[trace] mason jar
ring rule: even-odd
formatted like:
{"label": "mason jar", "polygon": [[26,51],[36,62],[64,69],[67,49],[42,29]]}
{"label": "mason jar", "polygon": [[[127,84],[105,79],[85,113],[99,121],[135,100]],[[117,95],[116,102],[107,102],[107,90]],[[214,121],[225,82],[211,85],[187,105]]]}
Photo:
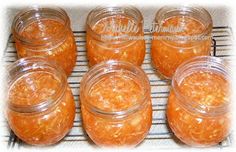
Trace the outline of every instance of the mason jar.
{"label": "mason jar", "polygon": [[38,56],[42,56],[47,58],[50,60],[57,62],[57,64],[61,66],[68,76],[69,76],[75,66],[77,53],[77,49],[73,33],[70,27],[70,20],[67,14],[63,9],[59,8],[35,7],[31,8],[25,9],[21,11],[16,15],[12,24],[12,31],[18,56],[20,58],[25,57]]}
{"label": "mason jar", "polygon": [[8,89],[6,113],[7,120],[10,127],[15,134],[15,135],[28,144],[35,145],[49,145],[54,144],[61,140],[70,130],[72,128],[75,115],[75,104],[71,90],[67,83],[67,78],[65,72],[57,65],[42,57],[26,57],[18,60],[8,67]]}
{"label": "mason jar", "polygon": [[210,55],[211,47],[212,20],[212,19],[208,11],[203,8],[198,7],[184,6],[178,6],[174,7],[170,6],[167,6],[160,9],[156,14],[152,31],[153,35],[151,46],[151,53],[152,63],[157,72],[158,73],[168,79],[171,79],[178,66],[183,62],[193,57],[198,56],[205,56]]}
{"label": "mason jar", "polygon": [[150,93],[150,85],[147,77],[143,70],[137,66],[127,62],[110,60],[108,61],[99,63],[91,68],[88,73],[86,73],[81,81],[80,97],[83,125],[87,133],[94,143],[103,147],[128,147],[137,145],[145,138],[148,133],[152,123],[152,107]]}
{"label": "mason jar", "polygon": [[172,88],[169,96],[167,108],[167,113],[168,123],[170,127],[176,136],[182,141],[188,145],[201,147],[206,146],[210,146],[218,144],[222,141],[229,135],[231,126],[231,114],[230,110],[231,102],[231,77],[229,72],[229,68],[226,62],[221,59],[214,57],[204,56],[202,57],[195,57],[185,62],[178,67],[173,77],[172,82]]}
{"label": "mason jar", "polygon": [[90,66],[94,65],[103,61],[112,60],[117,60],[129,62],[140,66],[143,62],[145,55],[145,42],[143,36],[144,36],[143,23],[143,19],[142,15],[138,9],[133,7],[109,6],[111,7],[98,7],[92,10],[89,14],[87,18],[86,25],[86,33],[87,31],[86,40],[87,56]]}

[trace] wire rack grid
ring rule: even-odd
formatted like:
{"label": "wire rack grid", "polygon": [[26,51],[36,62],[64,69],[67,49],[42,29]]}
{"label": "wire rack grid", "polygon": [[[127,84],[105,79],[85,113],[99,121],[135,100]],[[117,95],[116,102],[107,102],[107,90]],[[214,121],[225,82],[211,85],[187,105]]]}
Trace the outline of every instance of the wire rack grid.
{"label": "wire rack grid", "polygon": [[[144,62],[142,68],[148,76],[150,81],[151,89],[151,93],[153,108],[153,117],[152,126],[149,133],[145,139],[138,147],[142,147],[146,146],[168,148],[180,148],[184,146],[174,135],[168,127],[165,114],[167,98],[168,96],[170,85],[170,81],[159,77],[151,65],[150,48],[151,39],[148,39],[151,37],[151,33],[145,31],[146,43],[146,54]],[[79,99],[79,93],[80,81],[82,77],[88,70],[88,64],[86,56],[86,41],[85,37],[86,33],[85,31],[74,31],[74,35],[76,42],[78,53],[78,57],[76,62],[76,66],[73,71],[71,75],[68,79],[69,84],[72,90],[76,104],[76,116],[73,127],[66,137],[59,143],[53,146],[60,147],[64,147],[74,145],[80,147],[89,147],[94,145],[85,132],[82,127],[80,114]],[[231,54],[232,44],[232,32],[231,28],[226,26],[226,27],[213,27],[212,46],[211,55],[217,57],[222,58],[230,62],[236,58]],[[6,120],[3,126],[6,132],[3,139],[9,148],[13,148],[30,147],[30,146],[21,141],[9,128]],[[6,65],[10,64],[18,59],[16,53],[12,36],[10,34],[8,43],[4,55],[4,60]],[[215,147],[227,147],[231,145],[232,140],[230,136],[220,143]]]}

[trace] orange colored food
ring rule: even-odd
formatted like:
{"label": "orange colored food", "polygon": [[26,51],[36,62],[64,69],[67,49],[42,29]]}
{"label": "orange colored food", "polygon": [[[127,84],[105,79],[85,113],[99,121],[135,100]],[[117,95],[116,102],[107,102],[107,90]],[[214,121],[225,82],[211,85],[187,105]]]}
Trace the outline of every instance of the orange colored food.
{"label": "orange colored food", "polygon": [[13,109],[9,107],[7,111],[7,115],[8,121],[10,127],[13,131],[20,139],[29,144],[36,145],[48,145],[53,144],[57,142],[63,138],[69,131],[72,128],[75,115],[75,105],[73,97],[71,91],[69,87],[65,90],[65,94],[56,101],[54,97],[58,94],[58,90],[61,86],[61,82],[56,77],[49,73],[38,71],[40,72],[35,72],[24,75],[14,82],[11,86],[9,90],[8,101],[10,105],[14,105],[18,107],[24,107],[28,109],[33,106],[37,106],[45,101],[51,101],[52,103],[43,112],[43,109],[33,112],[20,112]]}
{"label": "orange colored food", "polygon": [[[196,56],[210,55],[211,45],[211,39],[206,37],[201,37],[204,39],[200,39],[200,35],[204,33],[206,28],[204,26],[201,22],[193,18],[184,16],[175,16],[164,20],[162,25],[162,29],[170,27],[178,27],[182,29],[178,32],[166,32],[162,31],[153,33],[154,38],[152,41],[151,54],[153,66],[164,76],[170,79],[179,65],[186,60]],[[180,36],[184,36],[189,38],[184,42],[180,42],[180,39],[178,39]],[[199,38],[198,40],[194,39],[191,42],[191,38],[195,38]]]}
{"label": "orange colored food", "polygon": [[136,105],[143,103],[144,92],[143,88],[133,79],[120,74],[109,74],[104,77],[97,82],[90,88],[89,93],[86,97],[86,101],[82,101],[82,112],[83,124],[85,129],[89,136],[97,145],[102,146],[134,146],[140,143],[144,139],[148,132],[150,128],[152,120],[152,113],[151,98],[147,99],[147,104],[138,111],[134,112],[130,114],[126,114],[123,118],[118,118],[119,116],[100,115],[96,113],[90,112],[84,102],[88,102],[98,109],[108,113],[129,110]]}
{"label": "orange colored food", "polygon": [[[71,29],[67,29],[66,32],[65,29],[66,27],[60,22],[55,20],[49,19],[42,19],[31,23],[25,27],[24,28],[19,34],[23,39],[30,40],[30,42],[28,43],[23,43],[20,41],[16,39],[16,47],[18,55],[21,59],[22,57],[35,56],[43,56],[48,58],[53,61],[57,62],[64,70],[66,72],[67,76],[71,73],[75,65],[76,61],[76,54],[77,50],[74,38]],[[46,37],[48,39],[47,44],[43,44],[46,42],[43,42]],[[66,33],[62,36],[61,32],[65,32]],[[62,40],[61,37],[63,37],[63,38]]]}
{"label": "orange colored food", "polygon": [[[137,27],[138,31],[131,29],[136,29],[134,28],[129,28],[132,30],[126,30],[117,31],[109,29],[110,25],[114,25],[122,27],[129,27],[129,25],[133,24],[136,22],[132,19],[124,16],[118,15],[114,15],[112,16],[106,17],[100,20],[91,27],[92,31],[87,30],[87,38],[86,36],[87,44],[86,42],[87,48],[87,56],[89,61],[89,65],[91,66],[101,62],[104,61],[110,60],[110,59],[130,62],[136,65],[140,66],[143,62],[145,54],[145,43],[144,39],[128,39],[132,37],[134,38],[138,36],[142,36],[144,35],[142,27],[142,24],[137,24],[136,25],[131,27]],[[116,36],[120,36],[121,38],[118,40],[112,40],[106,39],[105,35],[106,36],[111,36],[112,39]],[[101,38],[99,40],[93,35],[97,35]],[[122,37],[122,36],[126,36],[126,38]]]}
{"label": "orange colored food", "polygon": [[[229,133],[231,124],[229,111],[224,112],[216,114],[214,110],[218,107],[223,106],[229,103],[229,82],[223,77],[219,74],[207,71],[203,71],[199,72],[193,73],[186,77],[182,81],[178,86],[181,94],[185,99],[181,99],[177,97],[175,92],[172,90],[169,97],[167,111],[167,116],[169,124],[175,135],[181,140],[185,143],[189,145],[200,146],[208,146],[215,145],[224,140]],[[198,106],[189,108],[183,107],[184,103],[188,105],[188,102],[194,102],[200,106],[205,108],[201,113],[196,111],[200,108]]]}

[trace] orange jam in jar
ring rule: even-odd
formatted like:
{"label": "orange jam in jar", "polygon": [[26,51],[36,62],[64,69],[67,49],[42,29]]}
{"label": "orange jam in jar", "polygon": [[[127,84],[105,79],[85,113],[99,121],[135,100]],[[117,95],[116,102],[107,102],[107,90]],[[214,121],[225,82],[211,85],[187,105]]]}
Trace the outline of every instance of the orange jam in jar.
{"label": "orange jam in jar", "polygon": [[136,8],[132,7],[121,7],[115,6],[117,7],[100,7],[96,8],[90,12],[87,18],[86,27],[87,35],[86,39],[87,55],[89,61],[89,65],[91,66],[103,61],[112,60],[117,60],[129,62],[140,66],[143,62],[145,55],[145,42],[143,36],[144,36],[143,27],[143,18],[141,13]]}
{"label": "orange jam in jar", "polygon": [[164,7],[158,11],[156,15],[153,31],[153,37],[151,49],[151,56],[153,65],[158,71],[161,75],[169,79],[171,79],[174,73],[179,65],[186,60],[196,56],[205,56],[210,55],[211,46],[211,42],[212,20],[210,14],[206,10],[202,8],[192,7]]}
{"label": "orange jam in jar", "polygon": [[34,145],[49,145],[54,144],[63,138],[69,131],[72,128],[75,116],[75,104],[72,93],[67,83],[66,74],[60,67],[44,58],[40,57],[27,57],[19,60],[14,63],[9,68],[9,81],[8,98],[6,114],[9,126],[12,130],[20,139],[29,144]]}
{"label": "orange jam in jar", "polygon": [[205,56],[201,57],[196,57],[189,60],[180,65],[177,70],[173,77],[172,82],[172,89],[169,96],[167,108],[167,114],[168,122],[170,127],[174,133],[180,140],[189,145],[194,146],[210,146],[215,145],[224,140],[229,134],[231,127],[231,113],[229,108],[230,106],[230,93],[231,91],[229,70],[225,62],[221,59],[214,57],[210,57]]}
{"label": "orange jam in jar", "polygon": [[82,78],[81,85],[80,96],[83,124],[83,125],[90,138],[98,145],[104,147],[132,147],[138,145],[147,135],[151,126],[152,120],[152,107],[150,93],[150,87],[148,79],[144,72],[139,67],[127,62],[110,60],[96,65],[90,69],[88,73]]}
{"label": "orange jam in jar", "polygon": [[57,62],[57,64],[61,66],[68,76],[69,76],[75,66],[77,53],[77,49],[73,33],[70,27],[70,21],[65,11],[59,8],[32,8],[25,10],[21,11],[14,19],[12,26],[12,30],[14,38],[16,43],[15,44],[17,51],[18,56],[20,57],[41,56],[46,57],[50,60]]}

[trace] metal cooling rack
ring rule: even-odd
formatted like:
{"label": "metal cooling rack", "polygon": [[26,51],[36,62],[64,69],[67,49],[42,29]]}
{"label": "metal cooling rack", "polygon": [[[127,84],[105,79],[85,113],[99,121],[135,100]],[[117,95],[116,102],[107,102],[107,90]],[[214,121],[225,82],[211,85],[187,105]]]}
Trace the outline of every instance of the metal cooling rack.
{"label": "metal cooling rack", "polygon": [[[152,126],[149,133],[145,139],[137,148],[146,146],[150,147],[167,148],[180,148],[185,145],[176,138],[168,127],[165,116],[166,104],[170,86],[170,81],[164,79],[157,76],[151,64],[150,51],[150,45],[151,41],[150,39],[151,34],[145,31],[146,43],[146,53],[145,60],[142,67],[148,76],[151,86],[151,93],[153,108],[153,117]],[[80,81],[82,77],[88,70],[86,55],[86,41],[85,37],[86,33],[85,31],[74,31],[78,53],[76,65],[72,74],[68,79],[69,84],[72,90],[76,104],[76,115],[73,127],[69,134],[59,143],[53,146],[60,147],[72,146],[85,147],[93,147],[95,146],[86,134],[82,127],[81,123],[80,112],[80,108],[78,105]],[[233,41],[232,38],[232,31],[230,27],[213,27],[212,48],[211,55],[222,58],[226,60],[231,61],[235,59],[235,55],[234,57],[231,50]],[[9,148],[13,148],[30,147],[30,146],[21,141],[9,128],[6,121],[5,121],[3,126],[6,132],[4,137],[4,141]],[[17,60],[16,51],[14,46],[14,42],[11,34],[5,51],[4,58],[5,64],[10,64],[16,60]],[[230,146],[232,141],[230,136],[216,146],[217,147],[221,148]]]}

